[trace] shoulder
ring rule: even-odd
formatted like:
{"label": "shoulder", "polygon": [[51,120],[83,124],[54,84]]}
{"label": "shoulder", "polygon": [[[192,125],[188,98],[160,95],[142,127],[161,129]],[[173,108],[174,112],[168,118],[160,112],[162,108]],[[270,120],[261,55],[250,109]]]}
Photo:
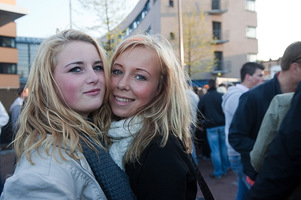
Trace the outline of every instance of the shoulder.
{"label": "shoulder", "polygon": [[149,146],[145,149],[140,158],[139,161],[141,161],[142,165],[149,165],[156,168],[168,168],[170,171],[170,166],[173,166],[174,171],[175,170],[184,167],[188,164],[189,165],[191,164],[190,161],[188,154],[185,153],[183,147],[180,142],[180,140],[173,135],[170,134],[169,137],[168,141],[164,147],[161,146],[161,138],[159,137],[152,141]]}
{"label": "shoulder", "polygon": [[273,102],[277,102],[277,104],[280,104],[278,105],[283,106],[290,105],[292,99],[294,95],[294,92],[289,93],[279,94],[274,97],[271,103],[272,104]]}
{"label": "shoulder", "polygon": [[[64,185],[71,185],[70,182],[74,182],[77,177],[82,178],[87,177],[88,172],[92,172],[86,160],[82,154],[77,152],[83,158],[79,160],[75,160],[66,154],[65,150],[62,150],[62,154],[65,159],[62,158],[59,153],[58,148],[52,153],[52,149],[49,150],[49,156],[46,152],[43,146],[39,148],[39,152],[35,150],[32,153],[32,160],[34,164],[31,164],[24,155],[23,155],[16,168],[13,176],[22,177],[26,178],[27,177],[41,177],[41,180],[46,180],[51,181],[55,180],[59,182]],[[40,179],[36,179],[37,182]]]}

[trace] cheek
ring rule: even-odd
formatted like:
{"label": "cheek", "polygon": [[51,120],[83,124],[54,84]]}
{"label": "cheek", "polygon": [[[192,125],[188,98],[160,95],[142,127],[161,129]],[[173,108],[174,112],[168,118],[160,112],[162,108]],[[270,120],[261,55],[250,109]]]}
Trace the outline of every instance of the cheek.
{"label": "cheek", "polygon": [[76,87],[76,85],[67,81],[65,83],[64,81],[60,83],[60,88],[61,94],[62,95],[58,94],[61,98],[63,102],[65,102],[65,100],[68,105],[69,105],[73,103],[73,101],[77,101],[76,98],[77,91],[78,87]]}
{"label": "cheek", "polygon": [[142,89],[141,89],[139,93],[139,96],[142,98],[139,98],[143,101],[143,105],[149,104],[155,97],[157,93],[157,88],[151,87],[147,87]]}

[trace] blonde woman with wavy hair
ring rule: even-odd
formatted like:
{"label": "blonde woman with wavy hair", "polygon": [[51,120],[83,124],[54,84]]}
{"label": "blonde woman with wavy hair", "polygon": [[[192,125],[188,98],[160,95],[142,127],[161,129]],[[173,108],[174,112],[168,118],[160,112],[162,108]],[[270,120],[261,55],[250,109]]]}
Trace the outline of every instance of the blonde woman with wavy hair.
{"label": "blonde woman with wavy hair", "polygon": [[135,35],[123,41],[118,47],[112,56],[111,65],[110,105],[113,113],[113,120],[108,135],[113,143],[109,149],[109,151],[114,161],[128,174],[133,191],[138,199],[191,199],[195,200],[197,191],[196,178],[196,172],[192,162],[190,154],[192,150],[192,145],[191,134],[189,130],[192,120],[191,109],[189,100],[186,94],[188,87],[187,83],[188,79],[168,41],[161,35],[152,36],[148,35]]}
{"label": "blonde woman with wavy hair", "polygon": [[[107,167],[110,162],[109,156],[105,157],[103,130],[106,130],[110,123],[107,121],[110,115],[110,109],[108,105],[108,96],[110,72],[107,63],[106,54],[93,38],[82,32],[70,29],[56,34],[45,40],[41,45],[31,69],[26,87],[29,91],[28,98],[19,119],[19,128],[14,142],[14,146],[17,157],[17,164],[14,174],[6,180],[1,199],[94,199],[107,199],[110,190],[106,184],[102,184],[96,175],[102,172],[92,169],[90,155],[95,155],[98,165]],[[124,178],[121,174],[121,181],[114,184],[119,187]],[[118,180],[119,176],[115,174],[114,178]]]}

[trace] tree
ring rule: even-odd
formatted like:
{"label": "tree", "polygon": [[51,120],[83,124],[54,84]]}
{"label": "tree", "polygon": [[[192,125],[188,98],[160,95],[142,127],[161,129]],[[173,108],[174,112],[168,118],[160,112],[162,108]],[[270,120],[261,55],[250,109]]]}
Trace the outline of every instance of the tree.
{"label": "tree", "polygon": [[[183,13],[183,18],[182,22],[183,26],[183,35],[184,57],[184,61],[186,65],[186,69],[189,75],[190,76],[195,73],[203,72],[207,72],[211,70],[214,63],[214,48],[212,44],[212,35],[208,25],[206,23],[205,17],[205,13],[201,11],[191,11]],[[175,38],[171,41],[174,45],[175,48],[178,48],[178,40],[176,36],[171,34],[171,40],[173,36]]]}
{"label": "tree", "polygon": [[120,37],[122,36],[122,30],[116,30],[115,26],[116,27],[121,21],[125,17],[127,8],[130,6],[126,4],[126,1],[114,0],[76,0],[81,6],[81,10],[76,12],[84,12],[82,11],[88,12],[94,16],[94,22],[92,26],[86,26],[85,28],[91,31],[98,32],[100,37],[98,39],[102,42],[104,47],[110,55],[116,44],[120,41]]}

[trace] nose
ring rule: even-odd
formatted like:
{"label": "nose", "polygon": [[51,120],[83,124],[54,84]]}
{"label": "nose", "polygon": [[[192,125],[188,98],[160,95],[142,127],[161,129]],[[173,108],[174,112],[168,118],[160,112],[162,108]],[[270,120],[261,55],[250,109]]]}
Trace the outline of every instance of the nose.
{"label": "nose", "polygon": [[96,72],[92,69],[90,71],[89,69],[88,78],[88,82],[91,83],[97,83],[99,81],[99,77]]}
{"label": "nose", "polygon": [[127,76],[123,76],[119,78],[117,82],[117,88],[121,90],[129,90],[130,88],[129,80],[130,81],[128,77]]}

